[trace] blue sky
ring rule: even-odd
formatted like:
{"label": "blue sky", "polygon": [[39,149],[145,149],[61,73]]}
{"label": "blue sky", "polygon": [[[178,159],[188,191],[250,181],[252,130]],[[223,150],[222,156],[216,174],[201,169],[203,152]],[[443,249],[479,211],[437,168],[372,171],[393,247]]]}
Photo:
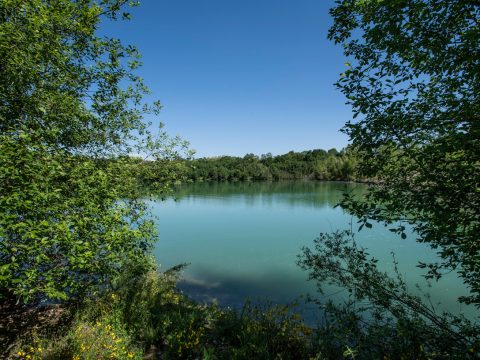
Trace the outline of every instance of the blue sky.
{"label": "blue sky", "polygon": [[197,151],[197,156],[260,154],[269,152],[276,154],[320,148],[343,148],[349,139],[338,131],[351,116],[350,108],[345,105],[344,96],[332,86],[341,72],[345,70],[345,61],[341,49],[326,39],[331,20],[327,10],[333,5],[333,0],[146,0],[132,11],[133,19],[125,22],[121,21],[104,24],[103,31],[139,48],[143,56],[143,67],[138,71],[152,91],[154,98],[160,99],[164,107],[158,121],[164,122],[168,132],[190,141],[191,147]]}

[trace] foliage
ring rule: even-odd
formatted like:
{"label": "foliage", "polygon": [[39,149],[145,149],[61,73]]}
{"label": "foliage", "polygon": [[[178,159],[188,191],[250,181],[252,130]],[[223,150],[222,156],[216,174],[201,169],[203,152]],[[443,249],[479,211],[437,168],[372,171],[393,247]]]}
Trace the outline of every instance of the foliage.
{"label": "foliage", "polygon": [[[419,241],[428,243],[440,253],[440,263],[419,264],[428,269],[427,277],[439,279],[444,271],[457,270],[472,292],[461,301],[480,305],[480,264],[478,235],[480,231],[480,194],[479,190],[480,170],[480,122],[478,116],[480,107],[480,3],[476,1],[421,0],[407,1],[368,1],[340,0],[331,11],[334,21],[328,37],[343,46],[346,55],[353,60],[337,84],[353,108],[354,120],[344,127],[358,153],[360,176],[377,179],[379,184],[371,188],[367,196],[362,199],[345,198],[343,206],[366,221],[372,219],[389,223],[398,220],[412,224]],[[403,225],[392,230],[405,236]]]}
{"label": "foliage", "polygon": [[[480,354],[480,328],[463,317],[447,314],[438,314],[420,298],[409,293],[406,285],[396,268],[395,262],[396,277],[392,277],[377,269],[377,260],[369,255],[366,249],[360,247],[356,244],[353,233],[346,231],[329,234],[321,234],[315,241],[315,249],[305,248],[299,259],[299,265],[304,269],[309,271],[309,278],[316,281],[319,291],[323,294],[323,286],[327,283],[349,291],[350,299],[344,306],[328,302],[324,307],[326,314],[325,326],[319,329],[321,341],[328,344],[337,342],[354,350],[358,359],[403,358],[428,359],[435,358],[463,359],[469,356],[473,358]],[[330,345],[326,349],[335,349]]]}
{"label": "foliage", "polygon": [[36,333],[29,339],[25,338],[14,350],[12,357],[20,351],[23,359],[28,355],[44,359],[73,358],[78,355],[78,359],[102,358],[137,358],[142,355],[157,356],[163,359],[333,359],[345,358],[354,359],[434,359],[443,358],[456,359],[475,358],[480,348],[479,328],[465,319],[447,314],[437,314],[417,297],[408,294],[401,277],[392,278],[376,269],[376,260],[369,257],[365,249],[357,247],[350,232],[323,234],[316,241],[314,250],[306,250],[299,263],[311,272],[311,277],[318,281],[319,286],[329,281],[352,290],[350,301],[344,305],[331,303],[323,304],[324,321],[314,328],[307,326],[295,311],[295,305],[254,304],[247,301],[241,309],[221,309],[215,305],[201,304],[191,301],[175,288],[182,266],[160,273],[153,271],[145,273],[139,268],[131,268],[114,281],[113,291],[94,301],[88,301],[77,311],[75,320],[67,326],[48,332]]}
{"label": "foliage", "polygon": [[[11,357],[15,359],[72,359],[76,360],[89,359],[142,359],[143,351],[135,346],[126,330],[119,311],[105,306],[99,306],[94,310],[101,311],[94,322],[88,311],[77,313],[77,317],[65,332],[51,337],[43,337],[38,334],[33,334],[30,343],[25,343],[18,345],[12,353]],[[113,302],[119,302],[114,293],[109,296]]]}
{"label": "foliage", "polygon": [[335,149],[331,149],[327,152],[323,150],[315,150],[300,152],[290,152],[286,154],[275,156],[264,154],[259,157],[253,154],[248,154],[243,157],[224,156],[211,158],[202,158],[186,162],[187,170],[185,175],[189,178],[196,181],[207,180],[223,181],[228,180],[264,180],[297,179],[338,180],[351,180],[358,179],[355,172],[355,155],[351,149],[344,150],[339,153]]}
{"label": "foliage", "polygon": [[[26,133],[20,141],[3,139],[0,154],[4,171],[1,176],[6,191],[0,199],[3,215],[0,219],[2,239],[2,286],[27,300],[35,300],[45,297],[52,299],[65,299],[85,295],[92,291],[98,291],[100,286],[105,284],[112,275],[118,273],[127,262],[138,261],[148,266],[149,261],[145,253],[152,243],[153,229],[150,223],[140,220],[144,213],[143,205],[133,200],[118,201],[122,188],[113,184],[119,172],[125,174],[121,161],[100,165],[91,159],[65,154],[61,156],[57,153],[51,154],[45,146],[36,144],[27,146],[29,138]],[[24,162],[24,166],[18,167],[18,161]]]}
{"label": "foliage", "polygon": [[193,302],[180,293],[175,288],[182,265],[163,273],[151,272],[147,273],[137,272],[135,268],[116,279],[115,291],[104,295],[96,301],[87,301],[76,313],[76,318],[67,326],[40,333],[34,333],[28,338],[23,338],[10,355],[13,358],[50,359],[63,359],[67,358],[82,359],[105,358],[124,359],[137,358],[151,348],[160,354],[162,359],[249,359],[253,358],[270,359],[291,359],[314,358],[316,353],[311,341],[313,331],[303,323],[298,314],[293,313],[294,308],[289,306],[254,305],[247,302],[241,311],[229,309],[220,309],[215,305],[204,305]]}
{"label": "foliage", "polygon": [[227,311],[222,313],[214,333],[213,341],[229,343],[230,348],[218,353],[219,357],[225,359],[249,359],[253,358],[270,359],[305,359],[312,351],[308,343],[314,331],[302,321],[300,315],[291,311],[295,308],[291,305],[277,305],[263,304],[253,305],[247,301],[244,305],[240,313],[233,311]]}
{"label": "foliage", "polygon": [[[134,47],[122,45],[120,40],[96,35],[101,22],[115,20],[126,2],[117,0],[89,1],[51,0],[9,0],[0,2],[0,211],[0,297],[13,297],[26,302],[49,300],[71,300],[93,295],[108,288],[111,279],[118,274],[127,263],[137,262],[147,269],[152,266],[148,251],[156,237],[137,189],[142,180],[135,176],[141,165],[130,160],[129,154],[140,154],[161,161],[177,158],[187,145],[179,139],[171,139],[161,130],[155,137],[143,117],[145,113],[158,114],[160,103],[148,104],[141,99],[149,91],[134,71],[140,65],[138,52]],[[148,170],[156,175],[159,190],[165,192],[175,180],[175,175],[169,166],[158,166]]]}
{"label": "foliage", "polygon": [[215,305],[205,305],[192,302],[176,290],[179,273],[186,265],[181,265],[160,274],[153,272],[120,280],[116,294],[123,300],[118,303],[123,315],[123,320],[130,332],[139,341],[147,345],[157,345],[165,359],[199,358],[201,356],[221,359],[276,358],[278,354],[282,354],[283,358],[303,358],[307,351],[307,340],[312,331],[301,320],[298,314],[292,313],[293,308],[286,306],[279,307],[254,305],[246,303],[240,312],[230,309],[220,309]]}
{"label": "foliage", "polygon": [[[419,241],[428,243],[439,252],[441,262],[432,264],[419,263],[419,267],[428,268],[427,278],[439,279],[444,271],[456,270],[471,290],[471,295],[459,300],[479,305],[480,267],[478,242],[480,198],[478,190],[480,155],[478,117],[480,79],[479,40],[480,3],[476,1],[441,1],[419,0],[407,1],[339,0],[331,11],[334,23],[329,32],[330,39],[343,46],[345,54],[352,59],[337,84],[353,108],[353,118],[342,130],[349,135],[357,154],[359,176],[377,180],[364,196],[356,197],[346,194],[341,206],[359,218],[360,228],[371,228],[374,220],[390,225],[392,231],[405,238],[406,224],[410,224]],[[377,260],[356,244],[352,230],[321,235],[315,242],[315,249],[305,249],[299,263],[317,283],[320,293],[324,283],[329,282],[349,292],[350,300],[346,305],[324,304],[326,326],[319,332],[322,342],[344,344],[352,358],[479,358],[479,324],[447,313],[438,314],[420,298],[409,293],[401,276],[391,277],[377,269]]]}

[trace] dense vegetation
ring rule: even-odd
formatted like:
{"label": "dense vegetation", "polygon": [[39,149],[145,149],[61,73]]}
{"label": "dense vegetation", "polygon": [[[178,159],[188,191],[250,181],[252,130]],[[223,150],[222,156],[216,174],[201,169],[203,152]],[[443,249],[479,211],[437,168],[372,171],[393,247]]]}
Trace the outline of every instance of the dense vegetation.
{"label": "dense vegetation", "polygon": [[[357,152],[359,175],[378,180],[364,196],[354,197],[347,194],[342,202],[344,208],[359,218],[360,229],[373,227],[374,221],[382,223],[404,239],[407,225],[412,229],[418,241],[429,244],[441,259],[435,263],[419,263],[427,279],[439,280],[446,273],[457,272],[471,292],[458,300],[480,307],[480,191],[480,124],[478,116],[480,109],[480,2],[471,0],[451,1],[446,0],[370,1],[347,0],[338,2],[331,12],[334,22],[329,34],[331,40],[342,45],[351,62],[337,84],[352,106],[354,117],[344,128]],[[322,235],[316,240],[314,249],[305,249],[300,263],[318,283],[321,291],[323,281],[332,282],[350,291],[352,304],[367,303],[364,314],[358,306],[332,308],[333,319],[352,319],[347,325],[339,328],[346,341],[354,344],[360,358],[381,358],[385,352],[396,353],[395,344],[428,350],[428,358],[477,358],[480,351],[478,318],[471,323],[465,319],[436,314],[428,299],[420,299],[409,294],[401,278],[390,278],[377,270],[377,261],[356,243],[354,232],[350,231]],[[408,337],[413,343],[402,343]],[[419,352],[414,358],[424,358]]]}
{"label": "dense vegetation", "polygon": [[159,353],[161,359],[280,359],[305,359],[342,358],[345,350],[335,344],[335,338],[328,328],[315,331],[304,324],[298,315],[293,312],[294,308],[287,306],[255,305],[247,302],[240,311],[221,309],[214,305],[203,305],[191,301],[175,290],[179,268],[164,273],[148,272],[120,284],[109,293],[96,298],[95,302],[86,302],[79,308],[72,309],[64,315],[69,321],[48,336],[36,333],[22,339],[11,352],[12,357],[23,359],[128,359],[156,358]]}
{"label": "dense vegetation", "polygon": [[70,301],[92,296],[106,290],[113,277],[117,276],[130,264],[142,264],[147,270],[151,265],[148,250],[156,238],[151,223],[145,215],[144,207],[135,194],[136,181],[132,164],[126,160],[132,148],[162,159],[166,157],[165,148],[173,149],[176,143],[168,142],[163,134],[156,141],[143,118],[144,113],[157,113],[159,104],[142,103],[142,96],[148,91],[133,71],[138,65],[138,54],[134,47],[122,45],[119,40],[95,35],[101,19],[115,19],[119,1],[71,1],[63,0],[41,1],[8,0],[0,3],[0,186],[0,297],[14,301],[32,303],[56,300]]}
{"label": "dense vegetation", "polygon": [[[159,103],[147,104],[141,99],[148,91],[134,71],[139,64],[138,53],[134,47],[122,45],[119,40],[97,35],[96,31],[102,21],[115,20],[121,1],[9,0],[0,2],[0,296],[1,302],[35,305],[53,301],[76,302],[95,297],[109,290],[113,280],[131,266],[139,267],[146,271],[154,266],[149,251],[156,238],[152,223],[145,212],[144,204],[138,199],[136,165],[128,159],[133,151],[147,154],[160,162],[176,156],[176,149],[182,152],[184,144],[178,139],[170,139],[160,130],[157,136],[151,133],[143,117],[145,113],[158,113]],[[155,176],[164,180],[158,191],[165,192],[174,176],[166,167],[152,167],[149,171],[158,171]]]}
{"label": "dense vegetation", "polygon": [[[436,264],[423,264],[428,270],[428,277],[438,279],[446,272],[456,269],[471,290],[471,295],[460,300],[480,306],[480,260],[479,255],[480,211],[480,194],[478,185],[480,178],[480,124],[478,115],[480,111],[480,3],[476,1],[422,1],[384,3],[377,1],[345,1],[332,11],[335,24],[330,31],[330,39],[344,45],[346,55],[352,58],[352,62],[337,85],[350,101],[356,119],[346,125],[344,129],[358,153],[361,175],[380,179],[381,185],[371,188],[367,197],[359,200],[347,199],[344,204],[357,215],[390,224],[399,219],[404,223],[396,231],[401,234],[404,224],[412,225],[420,241],[427,243],[437,250],[442,260]],[[357,32],[364,34],[359,39]]]}
{"label": "dense vegetation", "polygon": [[[470,288],[470,296],[459,300],[479,306],[479,248],[480,201],[479,184],[480,2],[473,0],[414,0],[410,1],[342,0],[332,10],[334,22],[329,37],[343,46],[352,63],[337,84],[352,104],[355,119],[343,129],[350,137],[356,153],[317,150],[276,156],[187,160],[186,144],[160,131],[156,137],[143,117],[147,113],[157,114],[161,104],[142,101],[148,90],[134,71],[140,64],[137,49],[96,33],[103,22],[129,18],[124,0],[6,0],[0,2],[0,312],[12,336],[2,345],[5,356],[26,359],[49,359],[136,358],[161,352],[162,358],[245,359],[330,359],[475,358],[480,351],[479,324],[447,314],[438,314],[420,298],[410,295],[400,276],[394,279],[377,270],[376,260],[356,244],[353,231],[320,234],[313,249],[306,249],[298,262],[320,286],[327,281],[348,289],[352,297],[346,305],[320,304],[325,320],[316,330],[308,327],[287,307],[254,306],[247,303],[241,312],[192,302],[174,289],[179,269],[158,273],[149,253],[156,236],[139,188],[148,183],[163,197],[180,178],[227,180],[301,178],[327,179],[376,178],[376,183],[363,198],[344,197],[343,207],[359,218],[360,227],[372,228],[371,219],[383,222],[403,238],[406,223],[411,225],[419,239],[437,249],[444,262],[437,264],[419,264],[430,278],[439,279],[444,271],[456,270]],[[56,326],[40,326],[46,322],[17,330],[30,317],[55,303],[59,309]],[[140,153],[152,162],[131,157]]]}
{"label": "dense vegetation", "polygon": [[202,180],[232,181],[239,180],[268,180],[291,179],[330,180],[356,180],[355,167],[355,158],[351,150],[343,150],[339,153],[336,149],[324,150],[319,149],[310,151],[296,152],[292,151],[286,154],[275,156],[271,154],[266,154],[259,156],[248,154],[243,157],[223,156],[211,158],[202,158],[189,161],[188,166],[187,177],[195,181]]}

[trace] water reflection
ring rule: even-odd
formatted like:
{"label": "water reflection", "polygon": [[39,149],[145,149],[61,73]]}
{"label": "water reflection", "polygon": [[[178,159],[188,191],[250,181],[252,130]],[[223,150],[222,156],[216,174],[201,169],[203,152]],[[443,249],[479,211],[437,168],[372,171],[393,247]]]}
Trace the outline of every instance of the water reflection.
{"label": "water reflection", "polygon": [[[282,182],[230,183],[198,183],[181,186],[176,192],[177,201],[152,202],[152,208],[158,219],[157,224],[160,236],[155,252],[158,262],[166,268],[185,262],[192,264],[185,270],[185,278],[179,286],[190,296],[201,301],[216,301],[221,305],[238,307],[247,298],[268,298],[277,303],[289,302],[307,293],[315,293],[314,284],[306,281],[306,274],[296,266],[296,259],[303,246],[310,246],[319,233],[349,228],[354,219],[335,206],[344,192],[365,192],[365,185],[351,183],[286,181]],[[373,229],[364,230],[357,235],[357,241],[379,260],[380,270],[391,272],[393,268],[391,252],[395,252],[399,267],[411,291],[416,292],[416,283],[425,284],[421,270],[416,267],[419,260],[427,261],[436,259],[435,253],[425,244],[416,243],[412,233],[404,241],[380,225],[374,225]],[[439,284],[434,284],[430,290],[433,299],[437,299],[443,304],[440,308],[455,312],[470,311],[456,302],[457,297],[466,293],[463,284],[454,274],[449,274]]]}
{"label": "water reflection", "polygon": [[246,205],[253,206],[259,205],[266,206],[270,206],[277,205],[279,201],[289,206],[310,206],[318,208],[335,206],[341,199],[343,193],[348,192],[357,192],[364,191],[366,185],[347,182],[324,182],[302,181],[280,181],[276,182],[210,182],[186,184],[181,185],[176,189],[175,196],[178,201],[186,198],[202,200],[207,199],[214,199],[226,203],[235,203],[242,202]]}

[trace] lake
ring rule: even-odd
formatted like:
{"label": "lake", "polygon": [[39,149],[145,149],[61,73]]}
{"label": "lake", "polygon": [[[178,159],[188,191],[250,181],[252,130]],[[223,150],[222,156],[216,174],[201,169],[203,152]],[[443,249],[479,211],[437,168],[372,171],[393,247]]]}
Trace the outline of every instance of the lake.
{"label": "lake", "polygon": [[[154,201],[150,202],[159,232],[159,240],[155,248],[156,259],[164,270],[181,263],[189,263],[178,286],[191,298],[201,301],[214,301],[223,306],[238,307],[248,298],[255,300],[268,299],[274,303],[288,303],[308,293],[315,294],[315,284],[306,280],[308,275],[295,264],[303,246],[311,246],[319,233],[351,228],[357,229],[356,219],[346,213],[336,205],[345,191],[365,191],[365,185],[352,183],[292,181],[288,182],[224,183],[196,183],[181,186],[176,193],[176,200]],[[436,259],[436,255],[427,245],[417,243],[411,232],[404,241],[380,224],[375,224],[371,230],[365,228],[356,235],[357,241],[379,260],[379,267],[386,272],[393,272],[392,250],[399,263],[399,269],[413,293],[419,294],[416,283],[426,289],[426,282],[420,275],[424,272],[415,266],[419,260],[427,261]],[[456,303],[456,297],[467,293],[462,283],[454,274],[449,274],[428,289],[437,308],[455,313],[463,312],[470,317],[475,309]],[[345,293],[338,293],[338,289],[330,288],[335,300],[341,300]]]}

